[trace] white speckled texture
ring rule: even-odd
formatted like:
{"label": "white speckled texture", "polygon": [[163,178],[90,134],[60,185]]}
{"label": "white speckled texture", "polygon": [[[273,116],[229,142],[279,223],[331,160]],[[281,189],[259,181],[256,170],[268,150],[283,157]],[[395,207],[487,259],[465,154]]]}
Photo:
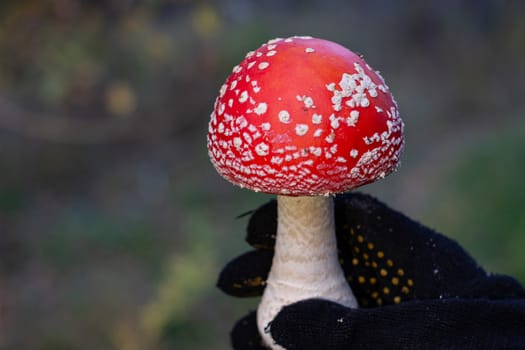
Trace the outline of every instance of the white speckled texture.
{"label": "white speckled texture", "polygon": [[357,302],[348,284],[338,261],[332,198],[328,196],[316,197],[292,197],[278,196],[278,231],[273,262],[264,294],[258,309],[258,324],[259,330],[265,342],[273,349],[283,349],[275,345],[269,334],[264,331],[266,327],[283,306],[301,300],[312,298],[322,298],[334,301],[349,307],[357,307]]}
{"label": "white speckled texture", "polygon": [[395,170],[403,147],[403,125],[397,106],[382,77],[354,53],[334,43],[306,37],[294,37],[283,40],[272,40],[247,56],[233,71],[221,88],[209,122],[208,144],[210,158],[218,173],[234,184],[254,190],[277,194],[302,196],[343,192],[384,177]]}

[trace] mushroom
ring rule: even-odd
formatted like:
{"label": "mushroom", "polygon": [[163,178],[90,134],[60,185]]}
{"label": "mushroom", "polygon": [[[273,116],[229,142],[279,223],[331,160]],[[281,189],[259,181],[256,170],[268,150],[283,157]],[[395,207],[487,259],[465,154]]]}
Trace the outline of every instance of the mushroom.
{"label": "mushroom", "polygon": [[403,123],[399,115],[397,105],[379,72],[375,71],[359,56],[338,44],[317,38],[296,36],[285,39],[275,39],[248,53],[223,84],[211,115],[207,139],[210,159],[218,173],[233,184],[253,190],[277,195],[278,207],[278,226],[273,263],[257,313],[257,323],[264,342],[275,350],[281,348],[273,343],[267,326],[283,306],[308,298],[325,298],[353,308],[358,306],[338,261],[334,222],[333,201],[330,195],[343,192],[383,178],[396,169],[403,146]]}

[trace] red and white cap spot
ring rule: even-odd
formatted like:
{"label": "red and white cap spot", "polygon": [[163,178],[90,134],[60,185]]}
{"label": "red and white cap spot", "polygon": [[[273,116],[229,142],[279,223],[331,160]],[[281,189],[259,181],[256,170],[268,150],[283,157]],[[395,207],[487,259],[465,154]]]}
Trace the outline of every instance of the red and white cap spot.
{"label": "red and white cap spot", "polygon": [[357,55],[336,43],[309,37],[293,37],[285,39],[274,39],[246,55],[245,59],[235,67],[220,90],[209,124],[208,147],[211,161],[220,174],[232,183],[257,191],[288,195],[313,195],[343,192],[386,176],[396,168],[403,146],[403,125],[397,106],[382,77]]}

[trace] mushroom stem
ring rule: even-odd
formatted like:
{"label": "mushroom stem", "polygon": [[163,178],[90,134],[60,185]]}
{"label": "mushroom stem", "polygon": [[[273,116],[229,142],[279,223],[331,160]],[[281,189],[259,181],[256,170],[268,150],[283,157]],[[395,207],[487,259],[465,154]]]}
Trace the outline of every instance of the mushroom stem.
{"label": "mushroom stem", "polygon": [[338,260],[333,201],[332,197],[328,196],[318,197],[298,197],[278,196],[278,225],[274,256],[271,270],[267,280],[267,285],[257,312],[257,321],[259,329],[265,343],[273,349],[283,349],[275,345],[267,330],[267,326],[280,310],[284,306],[300,300],[311,298],[321,298],[331,300],[349,307],[357,307],[357,302],[346,280]]}

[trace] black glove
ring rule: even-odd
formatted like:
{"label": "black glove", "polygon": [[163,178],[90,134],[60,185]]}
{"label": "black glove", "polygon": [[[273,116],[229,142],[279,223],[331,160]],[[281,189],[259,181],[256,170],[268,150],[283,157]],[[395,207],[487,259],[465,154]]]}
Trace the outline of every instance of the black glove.
{"label": "black glove", "polygon": [[[326,300],[306,300],[285,307],[269,326],[272,336],[279,344],[289,349],[525,349],[525,290],[517,281],[508,276],[487,274],[457,243],[391,209],[369,196],[357,193],[335,196],[336,233],[341,264],[350,285],[359,303],[360,309],[350,309]],[[255,249],[231,261],[222,271],[217,286],[228,294],[239,297],[256,296],[262,294],[271,263],[276,230],[276,202],[272,201],[253,212],[249,222],[247,240]],[[233,349],[264,349],[256,327],[255,312],[251,312],[234,326],[231,335]]]}

